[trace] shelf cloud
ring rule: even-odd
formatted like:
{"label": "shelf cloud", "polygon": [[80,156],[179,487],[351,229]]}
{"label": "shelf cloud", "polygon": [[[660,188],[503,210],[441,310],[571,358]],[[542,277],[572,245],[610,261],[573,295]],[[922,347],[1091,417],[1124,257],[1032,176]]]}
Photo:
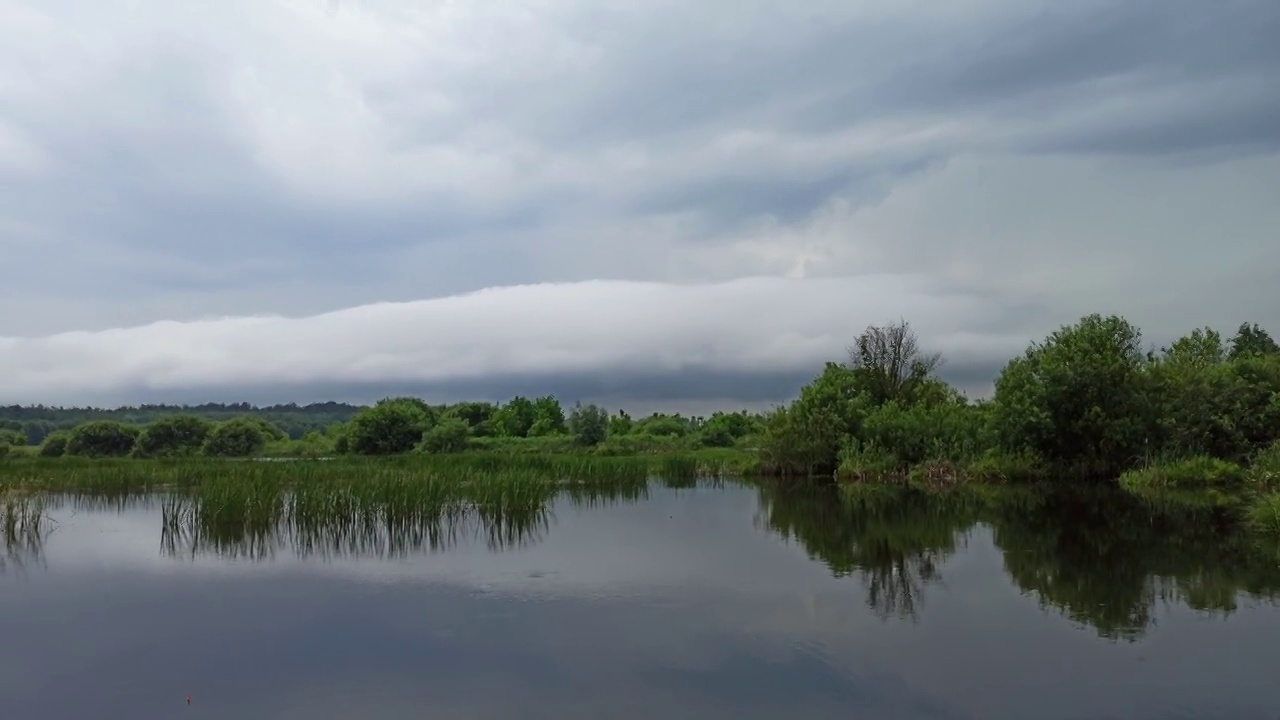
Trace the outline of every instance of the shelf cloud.
{"label": "shelf cloud", "polygon": [[1280,330],[1276,187],[1280,185],[1280,3],[1256,1],[968,0],[944,4],[882,0],[705,2],[522,0],[499,5],[413,0],[228,0],[216,3],[42,0],[0,6],[0,403],[359,398],[402,389],[442,396],[550,392],[645,401],[703,398],[723,404],[782,400],[866,325],[905,317],[951,358],[947,373],[978,394],[1012,352],[1089,311],[1125,313],[1158,341],[1207,322],[1228,331],[1247,319]]}

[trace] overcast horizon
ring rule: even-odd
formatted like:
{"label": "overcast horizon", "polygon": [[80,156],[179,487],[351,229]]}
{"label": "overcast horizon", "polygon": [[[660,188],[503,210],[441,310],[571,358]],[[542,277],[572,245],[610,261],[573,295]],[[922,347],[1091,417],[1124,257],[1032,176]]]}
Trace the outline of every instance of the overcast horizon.
{"label": "overcast horizon", "polygon": [[1229,336],[1245,321],[1280,334],[1280,201],[1280,3],[1252,0],[1084,0],[1069,4],[1040,0],[833,0],[676,3],[633,0],[514,0],[497,7],[443,0],[225,0],[217,2],[17,0],[0,5],[0,405],[112,406],[145,402],[366,402],[406,393],[440,402],[542,394],[639,410],[762,409],[786,400],[869,325],[905,319],[947,360],[940,374],[973,397],[986,396],[1000,367],[1028,344],[1091,312],[1125,315],[1155,347],[1206,324]]}

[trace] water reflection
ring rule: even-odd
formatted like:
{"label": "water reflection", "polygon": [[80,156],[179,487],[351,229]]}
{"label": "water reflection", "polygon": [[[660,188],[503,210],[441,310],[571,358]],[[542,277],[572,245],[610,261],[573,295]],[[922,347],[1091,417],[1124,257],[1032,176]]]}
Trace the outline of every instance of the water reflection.
{"label": "water reflection", "polygon": [[0,530],[5,540],[5,553],[0,558],[0,573],[10,569],[21,570],[32,564],[42,564],[44,543],[53,528],[54,524],[47,514],[48,499],[39,496],[0,495]]}
{"label": "water reflection", "polygon": [[[1230,616],[1246,598],[1273,604],[1280,595],[1280,543],[1249,534],[1239,525],[1231,508],[1210,503],[1146,501],[1115,491],[972,490],[941,493],[876,488],[798,487],[766,483],[754,485],[757,526],[797,543],[838,578],[856,578],[867,607],[879,618],[920,622],[952,559],[964,553],[976,530],[983,529],[983,546],[995,548],[1007,579],[1042,606],[1107,638],[1137,640],[1157,624],[1160,606],[1183,606],[1198,611]],[[300,493],[273,494],[247,502],[230,502],[216,494],[92,495],[0,498],[0,520],[5,546],[0,571],[42,565],[45,543],[58,526],[49,513],[67,507],[74,513],[149,512],[157,519],[161,552],[170,558],[267,561],[284,552],[300,558],[394,558],[479,545],[495,552],[541,544],[555,526],[554,497],[437,498],[418,501],[375,495]],[[650,484],[580,484],[562,490],[559,501],[588,511],[647,500],[652,492],[681,493],[689,482]],[[726,485],[726,480],[693,484],[699,493]]]}
{"label": "water reflection", "polygon": [[760,522],[783,536],[798,541],[837,576],[856,575],[865,584],[867,605],[880,616],[919,620],[929,587],[942,581],[941,566],[964,545],[976,526],[990,526],[1007,575],[1022,591],[1033,594],[1042,605],[1109,638],[1138,639],[1157,623],[1156,608],[1162,604],[1183,604],[1195,610],[1228,615],[1237,609],[1241,596],[1274,603],[1280,593],[1280,543],[1248,533],[1228,508],[1202,503],[1147,502],[1118,491],[1100,489],[1068,492],[1023,489],[958,491],[943,493],[877,488],[798,489],[766,484],[760,487]]}
{"label": "water reflection", "polygon": [[[406,500],[341,492],[315,493],[298,492],[273,495],[268,502],[253,504],[226,504],[199,494],[167,496],[161,506],[161,549],[167,556],[194,558],[207,555],[228,559],[267,560],[286,550],[301,558],[403,558],[416,553],[445,551],[463,544],[482,542],[492,552],[514,549],[540,542],[553,521],[550,503],[555,498],[539,497],[470,499],[458,497]],[[562,494],[573,507],[595,508],[623,502],[638,502],[647,497],[647,485],[627,483],[618,485],[577,484],[566,487]]]}

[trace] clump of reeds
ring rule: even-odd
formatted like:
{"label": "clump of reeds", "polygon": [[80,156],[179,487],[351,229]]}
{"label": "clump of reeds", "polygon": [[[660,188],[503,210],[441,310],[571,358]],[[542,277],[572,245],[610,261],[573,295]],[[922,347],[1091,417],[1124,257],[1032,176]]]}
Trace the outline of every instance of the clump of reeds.
{"label": "clump of reeds", "polygon": [[1260,495],[1254,499],[1246,512],[1247,522],[1256,531],[1274,535],[1280,535],[1280,492],[1271,492]]}
{"label": "clump of reeds", "polygon": [[0,493],[0,531],[3,535],[5,546],[5,556],[0,561],[0,569],[10,563],[21,565],[28,559],[38,559],[42,554],[44,541],[51,530],[51,521],[46,513],[47,500],[42,497],[28,494]]}

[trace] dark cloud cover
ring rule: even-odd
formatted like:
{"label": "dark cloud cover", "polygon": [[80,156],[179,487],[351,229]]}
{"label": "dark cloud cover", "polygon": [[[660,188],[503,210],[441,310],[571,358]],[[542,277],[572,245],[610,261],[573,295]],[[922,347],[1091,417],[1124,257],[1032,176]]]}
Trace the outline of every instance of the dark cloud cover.
{"label": "dark cloud cover", "polygon": [[[463,6],[403,1],[231,0],[196,11],[181,5],[50,0],[7,4],[0,12],[0,281],[1,394],[22,400],[256,394],[271,386],[313,392],[397,387],[494,395],[537,386],[566,392],[754,401],[783,392],[866,324],[903,316],[940,334],[972,338],[951,365],[958,383],[981,388],[1014,348],[1090,311],[1128,313],[1159,340],[1206,322],[1229,328],[1246,319],[1280,326],[1280,293],[1258,268],[1278,264],[1275,200],[1264,189],[1280,184],[1280,5],[1262,0],[1149,0],[897,2],[598,3],[570,0]],[[407,348],[389,327],[357,355],[341,322],[300,342],[312,355],[344,357],[343,364],[289,360],[256,336],[162,325],[145,331],[149,357],[111,343],[154,321],[283,313],[311,327],[336,310],[539,282],[559,283],[565,303],[586,279],[612,281],[617,292],[588,296],[598,311],[629,317],[628,301],[673,304],[687,285],[708,288],[752,276],[845,282],[861,303],[838,313],[812,304],[847,301],[824,286],[779,301],[793,317],[800,350],[763,357],[751,368],[723,353],[710,365],[645,374],[610,351],[629,330],[621,325],[548,353],[533,369],[513,360],[484,375],[403,370],[440,336],[451,353],[497,354],[510,326],[454,322],[431,312],[402,331],[418,343]],[[234,353],[255,353],[256,370],[229,377],[215,363],[190,360],[181,373],[164,347],[198,335],[204,355],[239,369]],[[716,295],[714,331],[730,342],[756,320],[749,302]],[[960,318],[918,304],[923,288],[984,301]],[[694,343],[661,340],[662,315],[646,314],[643,333],[692,366],[706,359]],[[595,321],[542,313],[546,336]],[[110,357],[102,381],[68,382],[60,372],[85,372]],[[391,355],[395,376],[373,378],[363,368]],[[652,295],[636,298],[622,281],[652,282]],[[781,346],[792,328],[778,318],[767,326]],[[667,356],[622,342],[638,359]]]}

